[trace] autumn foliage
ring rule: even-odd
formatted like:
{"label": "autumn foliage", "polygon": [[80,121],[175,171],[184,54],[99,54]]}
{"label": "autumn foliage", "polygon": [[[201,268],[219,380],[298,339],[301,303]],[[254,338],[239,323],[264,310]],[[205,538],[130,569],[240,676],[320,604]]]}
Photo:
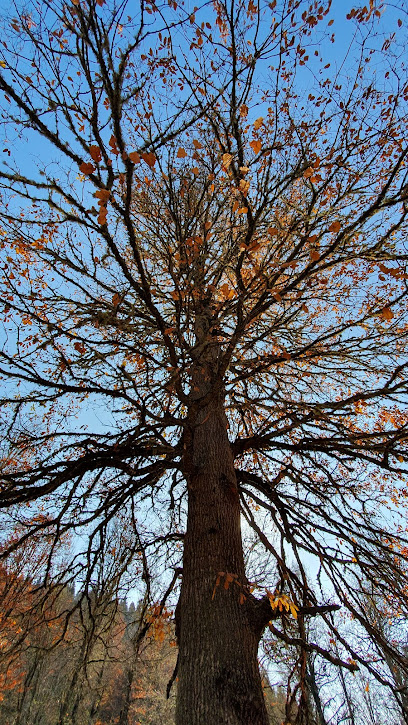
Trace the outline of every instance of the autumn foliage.
{"label": "autumn foliage", "polygon": [[[306,674],[311,653],[349,672],[361,667],[402,700],[382,653],[387,650],[403,671],[407,660],[368,613],[367,596],[385,598],[390,618],[407,616],[407,310],[408,92],[404,61],[406,13],[376,2],[348,9],[342,19],[328,1],[216,2],[191,10],[182,4],[146,2],[137,8],[102,0],[46,1],[29,12],[18,5],[4,22],[0,82],[5,164],[0,169],[3,330],[0,364],[2,392],[1,507],[6,535],[19,531],[3,548],[10,556],[33,539],[45,540],[44,586],[80,581],[89,591],[100,555],[117,556],[107,545],[110,522],[120,515],[126,544],[119,581],[134,563],[142,591],[161,573],[165,601],[182,583],[175,618],[179,651],[177,725],[220,720],[237,725],[265,725],[267,719],[256,653],[264,628],[298,652],[295,716],[304,723],[310,699]],[[268,562],[262,583],[251,576],[242,546],[241,523],[253,533]],[[70,534],[77,542],[70,559],[58,560],[58,542]],[[311,617],[318,617],[327,635],[323,646],[312,638]],[[344,635],[344,621],[354,621],[360,644]],[[338,32],[351,41],[345,53]]]}

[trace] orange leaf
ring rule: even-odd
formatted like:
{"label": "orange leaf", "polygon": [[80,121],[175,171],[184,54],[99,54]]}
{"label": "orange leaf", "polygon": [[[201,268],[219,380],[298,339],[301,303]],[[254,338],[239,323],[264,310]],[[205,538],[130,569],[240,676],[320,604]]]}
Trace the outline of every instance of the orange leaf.
{"label": "orange leaf", "polygon": [[152,168],[153,168],[156,162],[156,156],[151,152],[147,153],[141,153],[141,158]]}
{"label": "orange leaf", "polygon": [[214,600],[216,590],[220,584],[221,576],[224,576],[224,572],[219,572],[216,581],[212,595],[212,600]]}
{"label": "orange leaf", "polygon": [[85,353],[86,349],[84,345],[83,344],[79,342],[75,342],[74,344],[74,348],[79,352],[82,354]]}
{"label": "orange leaf", "polygon": [[226,169],[228,169],[231,164],[233,156],[229,153],[224,153],[222,157],[223,167]]}
{"label": "orange leaf", "polygon": [[84,174],[84,175],[88,175],[92,174],[95,170],[95,166],[92,163],[82,162],[80,166],[79,167],[80,172]]}
{"label": "orange leaf", "polygon": [[129,153],[128,157],[132,163],[136,164],[140,163],[140,156],[138,152],[136,151]]}
{"label": "orange leaf", "polygon": [[119,305],[121,299],[120,295],[116,292],[112,297],[112,304],[115,306]]}
{"label": "orange leaf", "polygon": [[97,163],[101,161],[102,157],[102,154],[100,149],[99,146],[95,145],[91,145],[89,148],[90,155],[93,160]]}
{"label": "orange leaf", "polygon": [[178,150],[177,154],[177,158],[185,158],[187,155],[186,150],[185,152],[184,148],[180,147]]}
{"label": "orange leaf", "polygon": [[197,140],[194,139],[193,142],[194,148],[197,149],[202,149],[203,147],[201,143]]}
{"label": "orange leaf", "polygon": [[234,290],[226,283],[225,283],[220,287],[220,291],[225,299],[230,299],[235,296],[234,295]]}
{"label": "orange leaf", "polygon": [[246,104],[242,104],[240,108],[240,114],[242,118],[246,118],[248,114],[248,107]]}
{"label": "orange leaf", "polygon": [[98,216],[98,222],[101,226],[102,225],[106,224],[107,215],[107,211],[106,207],[101,207]]}
{"label": "orange leaf", "polygon": [[380,312],[380,316],[384,319],[386,320],[390,320],[392,319],[394,315],[392,310],[388,307],[386,307]]}
{"label": "orange leaf", "polygon": [[260,151],[262,147],[262,142],[259,140],[254,140],[249,143],[250,146],[253,150],[255,154],[258,154]]}
{"label": "orange leaf", "polygon": [[115,155],[119,155],[119,150],[117,146],[117,142],[115,136],[112,135],[109,141],[109,145],[111,146],[112,151]]}
{"label": "orange leaf", "polygon": [[260,117],[254,122],[253,127],[255,130],[259,130],[263,124],[263,117]]}
{"label": "orange leaf", "polygon": [[340,231],[341,227],[341,223],[338,221],[334,221],[329,227],[329,231],[336,233]]}
{"label": "orange leaf", "polygon": [[106,189],[100,189],[95,192],[94,196],[99,199],[101,203],[106,203],[108,200],[110,196],[110,191]]}

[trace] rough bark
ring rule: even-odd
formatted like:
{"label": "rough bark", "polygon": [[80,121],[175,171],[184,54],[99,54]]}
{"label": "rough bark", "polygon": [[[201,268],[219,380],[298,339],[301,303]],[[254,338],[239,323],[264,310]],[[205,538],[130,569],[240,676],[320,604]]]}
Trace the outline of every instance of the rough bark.
{"label": "rough bark", "polygon": [[[223,407],[223,394],[211,396],[208,404],[195,408],[193,404],[185,437],[184,467],[188,488],[188,518],[184,552],[182,588],[177,613],[177,632],[179,644],[178,697],[176,715],[176,725],[268,725],[269,721],[266,710],[258,665],[257,654],[262,626],[255,615],[256,606],[246,587],[240,523],[240,511],[238,490],[231,449],[227,433],[227,421]],[[207,380],[212,374],[201,369],[201,380]],[[233,581],[228,582],[227,574],[233,575]]]}

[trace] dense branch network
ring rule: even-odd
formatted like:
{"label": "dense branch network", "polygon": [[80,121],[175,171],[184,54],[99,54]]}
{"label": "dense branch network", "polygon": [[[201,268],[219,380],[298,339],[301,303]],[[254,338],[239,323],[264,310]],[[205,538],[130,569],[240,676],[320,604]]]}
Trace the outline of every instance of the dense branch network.
{"label": "dense branch network", "polygon": [[[306,617],[319,614],[351,658],[343,666],[363,663],[384,682],[389,681],[371,653],[360,653],[343,638],[331,604],[319,599],[313,578],[367,630],[373,641],[388,647],[382,632],[366,614],[360,581],[370,581],[377,592],[387,591],[390,611],[406,615],[407,535],[404,521],[407,461],[407,201],[407,87],[389,72],[376,29],[375,10],[357,18],[362,39],[353,77],[327,71],[317,49],[310,65],[310,93],[300,93],[307,53],[317,48],[318,30],[328,23],[330,4],[283,3],[260,7],[215,2],[189,15],[180,7],[143,4],[132,21],[123,5],[87,2],[44,3],[40,16],[18,14],[7,29],[18,43],[15,54],[5,45],[0,81],[4,126],[19,140],[40,139],[47,163],[11,162],[0,171],[4,209],[2,220],[4,327],[0,372],[4,382],[2,417],[3,445],[1,501],[12,537],[10,551],[41,532],[56,540],[70,532],[88,531],[89,542],[83,558],[75,557],[72,578],[98,554],[97,536],[118,513],[129,515],[144,553],[163,551],[178,571],[186,508],[182,462],[187,408],[204,408],[213,397],[224,396],[244,518],[275,562],[271,589],[290,598],[298,610],[298,638],[272,624],[275,636],[338,661],[332,652],[306,640]],[[205,355],[213,361],[206,394],[196,396],[193,371]],[[273,618],[267,596],[264,625]],[[377,61],[383,80],[369,72]],[[140,524],[150,506],[151,518]]]}

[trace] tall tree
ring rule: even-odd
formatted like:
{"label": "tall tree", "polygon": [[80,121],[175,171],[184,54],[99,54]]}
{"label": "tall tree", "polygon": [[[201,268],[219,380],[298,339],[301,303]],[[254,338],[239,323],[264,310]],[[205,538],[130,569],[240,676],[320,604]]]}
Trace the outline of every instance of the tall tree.
{"label": "tall tree", "polygon": [[[329,1],[275,0],[271,2],[215,1],[192,10],[176,1],[131,3],[100,0],[46,0],[16,7],[4,22],[0,81],[5,161],[1,170],[4,327],[0,369],[4,382],[2,406],[3,451],[1,497],[5,524],[20,529],[9,550],[35,535],[47,537],[51,565],[56,540],[69,531],[82,534],[66,575],[74,579],[84,568],[89,586],[109,520],[119,512],[133,532],[143,581],[149,581],[149,556],[174,567],[173,586],[182,555],[182,582],[175,620],[179,647],[176,725],[216,723],[264,725],[268,723],[257,659],[258,643],[269,621],[275,636],[301,647],[300,682],[306,678],[307,653],[315,650],[343,668],[364,665],[385,684],[392,685],[366,649],[344,640],[329,612],[341,605],[374,640],[383,636],[366,614],[358,593],[361,577],[389,596],[395,609],[406,612],[407,542],[404,519],[407,448],[407,145],[408,93],[404,65],[406,15],[370,0],[369,7],[352,8],[340,28],[352,27],[348,52],[338,59]],[[241,535],[242,514],[276,564],[276,576],[264,590],[254,590],[246,576]],[[348,655],[341,661],[334,650],[307,639],[305,618],[319,614]],[[288,616],[296,619],[297,637],[285,630]],[[296,717],[303,718],[301,697]]]}

